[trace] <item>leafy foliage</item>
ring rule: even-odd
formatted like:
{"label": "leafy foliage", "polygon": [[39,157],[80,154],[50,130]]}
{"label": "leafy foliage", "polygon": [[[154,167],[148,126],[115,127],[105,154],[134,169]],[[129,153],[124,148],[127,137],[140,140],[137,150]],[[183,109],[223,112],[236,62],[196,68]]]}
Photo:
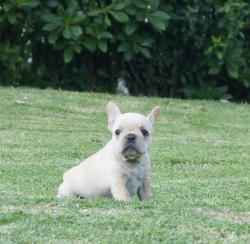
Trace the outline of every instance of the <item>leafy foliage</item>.
{"label": "leafy foliage", "polygon": [[[0,36],[4,42],[1,46],[0,71],[4,70],[0,76],[2,82],[13,84],[29,84],[33,85],[59,87],[71,89],[90,90],[114,90],[115,85],[123,70],[126,70],[126,63],[137,57],[150,57],[150,48],[153,44],[152,31],[157,30],[164,30],[168,23],[169,15],[159,9],[159,4],[153,5],[146,1],[105,1],[69,0],[61,1],[51,0],[47,1],[5,0],[0,5],[0,27],[1,31]],[[20,69],[20,65],[27,69],[26,73],[21,72],[24,68]],[[8,73],[17,73],[14,77]]]}
{"label": "leafy foliage", "polygon": [[[250,34],[249,30],[250,22],[250,2],[242,0],[231,0],[223,2],[206,0],[201,2],[193,1],[168,1],[169,5],[173,11],[170,15],[171,20],[167,29],[163,34],[157,35],[159,45],[155,47],[153,57],[147,68],[152,77],[147,73],[144,78],[148,77],[148,83],[152,82],[156,92],[162,96],[178,96],[198,98],[222,99],[234,97],[234,99],[241,100],[243,99],[250,100],[250,58]],[[156,79],[157,83],[153,82],[152,78]]]}
{"label": "leafy foliage", "polygon": [[206,0],[201,2],[184,0],[163,2],[150,0],[91,1],[87,0],[66,0],[62,1],[52,0],[43,1],[35,0],[3,0],[0,4],[0,80],[2,84],[19,84],[79,90],[114,91],[119,77],[125,80],[132,94],[138,94],[218,99],[223,98],[230,98],[250,100],[250,37],[249,33],[250,19],[250,3],[245,0],[229,0],[225,2]]}

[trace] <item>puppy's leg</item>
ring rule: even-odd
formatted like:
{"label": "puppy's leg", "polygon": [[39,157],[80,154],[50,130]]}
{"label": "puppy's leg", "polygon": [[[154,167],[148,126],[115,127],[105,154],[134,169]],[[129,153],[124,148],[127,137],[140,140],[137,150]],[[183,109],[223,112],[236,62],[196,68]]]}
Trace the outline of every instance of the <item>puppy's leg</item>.
{"label": "puppy's leg", "polygon": [[137,194],[140,200],[143,201],[149,200],[152,196],[151,187],[151,181],[149,177],[147,177],[143,180],[142,185],[142,187],[138,189],[138,190]]}
{"label": "puppy's leg", "polygon": [[125,182],[125,181],[122,176],[120,176],[112,179],[111,184],[111,192],[114,199],[119,200],[128,200],[130,197],[130,195],[126,187]]}
{"label": "puppy's leg", "polygon": [[74,194],[70,189],[68,185],[64,183],[62,183],[59,187],[57,195],[57,198],[60,198],[67,197],[67,198],[75,196],[74,195]]}

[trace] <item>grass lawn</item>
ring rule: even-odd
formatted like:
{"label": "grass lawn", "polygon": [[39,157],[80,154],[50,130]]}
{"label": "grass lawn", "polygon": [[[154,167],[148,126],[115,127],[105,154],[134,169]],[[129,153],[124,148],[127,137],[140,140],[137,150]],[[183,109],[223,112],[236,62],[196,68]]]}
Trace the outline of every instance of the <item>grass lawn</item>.
{"label": "grass lawn", "polygon": [[[104,94],[71,92],[22,88],[18,89],[0,87],[0,243],[159,243],[191,243],[195,242],[208,243],[250,243],[250,105],[219,102],[137,97],[122,97]],[[118,103],[124,112],[134,111],[146,114],[156,105],[161,106],[161,113],[156,125],[154,141],[150,152],[152,164],[153,199],[147,202],[141,202],[135,197],[127,202],[119,202],[108,199],[89,200],[75,199],[56,199],[57,188],[62,181],[63,172],[98,150],[109,140],[110,134],[107,129],[107,120],[104,105],[111,100]]]}

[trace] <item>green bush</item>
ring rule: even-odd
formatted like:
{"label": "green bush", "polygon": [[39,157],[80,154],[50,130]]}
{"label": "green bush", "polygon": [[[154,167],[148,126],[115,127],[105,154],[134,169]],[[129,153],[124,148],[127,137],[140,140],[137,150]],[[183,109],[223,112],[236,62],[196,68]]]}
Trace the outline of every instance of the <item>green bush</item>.
{"label": "green bush", "polygon": [[0,76],[2,83],[14,84],[37,85],[43,87],[48,86],[84,90],[103,90],[114,91],[117,80],[126,71],[129,62],[137,57],[150,58],[149,48],[153,46],[154,40],[152,34],[154,30],[164,30],[168,23],[169,17],[167,13],[160,10],[159,5],[145,0],[131,1],[100,1],[76,0],[60,1],[8,0],[1,3],[0,27],[1,31],[0,37],[2,41],[0,48],[1,55],[0,60]]}
{"label": "green bush", "polygon": [[66,0],[62,1],[52,0],[43,1],[35,0],[2,0],[0,6],[0,84],[27,85],[77,90],[107,91],[114,92],[119,78],[124,79],[132,94],[138,94],[193,98],[226,99],[250,100],[250,3],[245,0],[214,1],[210,0],[199,1],[193,0],[168,1],[148,0],[93,1],[85,0]]}
{"label": "green bush", "polygon": [[153,88],[148,90],[162,96],[178,96],[190,98],[227,99],[233,98],[237,100],[250,100],[250,28],[250,2],[241,0],[215,1],[208,0],[204,1],[187,1],[183,0],[177,1],[170,0],[168,3],[168,12],[171,17],[168,27],[165,32],[157,35],[156,37],[158,45],[154,48],[152,57],[149,61],[146,70],[144,61],[140,61],[140,73],[143,80]]}

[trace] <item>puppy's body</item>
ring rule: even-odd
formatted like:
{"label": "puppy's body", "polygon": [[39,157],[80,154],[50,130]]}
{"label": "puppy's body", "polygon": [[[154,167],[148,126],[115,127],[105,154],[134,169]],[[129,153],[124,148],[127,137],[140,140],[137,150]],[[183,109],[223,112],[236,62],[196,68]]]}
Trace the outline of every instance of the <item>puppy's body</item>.
{"label": "puppy's body", "polygon": [[[117,161],[111,152],[113,149],[110,141],[104,148],[84,161],[79,165],[72,168],[66,172],[63,177],[63,183],[60,187],[58,192],[58,196],[64,196],[68,197],[72,196],[77,195],[81,196],[85,198],[94,198],[103,196],[106,197],[112,197],[114,193],[119,198],[119,192],[111,192],[112,184],[115,184],[115,180],[119,180],[123,181],[129,193],[129,196],[132,196],[138,192],[138,190],[142,188],[143,180],[146,176],[149,169],[149,161],[146,155],[141,158],[139,162],[135,164],[131,164],[126,162],[121,162]],[[121,200],[124,197],[120,196]],[[122,191],[120,195],[124,194]]]}
{"label": "puppy's body", "polygon": [[[145,117],[139,114],[134,113],[120,114],[119,108],[115,105],[111,103],[107,106],[109,121],[109,128],[113,134],[112,138],[100,151],[88,158],[79,165],[72,168],[64,173],[63,182],[60,186],[58,192],[58,197],[71,197],[77,195],[85,198],[112,197],[118,200],[126,200],[137,193],[140,200],[146,200],[151,197],[150,174],[150,161],[147,153],[150,143],[153,130],[152,122],[149,117]],[[147,136],[142,135],[142,130],[146,130],[149,135]],[[154,120],[157,116],[152,115]]]}

